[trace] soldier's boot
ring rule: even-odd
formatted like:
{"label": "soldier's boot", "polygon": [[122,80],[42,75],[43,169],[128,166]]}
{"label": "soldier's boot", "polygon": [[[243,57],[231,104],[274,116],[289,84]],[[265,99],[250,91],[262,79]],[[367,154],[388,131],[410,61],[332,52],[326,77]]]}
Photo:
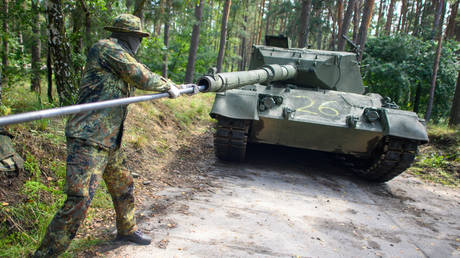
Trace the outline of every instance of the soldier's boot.
{"label": "soldier's boot", "polygon": [[40,246],[32,257],[56,257],[64,252],[68,247],[70,243],[75,236],[79,226],[86,216],[87,210],[91,201],[91,198],[87,196],[73,196],[69,195],[64,204],[56,214],[48,227]]}
{"label": "soldier's boot", "polygon": [[117,236],[116,240],[119,241],[128,241],[141,245],[148,245],[150,244],[152,239],[148,236],[144,234],[138,230],[135,231],[127,235],[125,235],[117,234]]}

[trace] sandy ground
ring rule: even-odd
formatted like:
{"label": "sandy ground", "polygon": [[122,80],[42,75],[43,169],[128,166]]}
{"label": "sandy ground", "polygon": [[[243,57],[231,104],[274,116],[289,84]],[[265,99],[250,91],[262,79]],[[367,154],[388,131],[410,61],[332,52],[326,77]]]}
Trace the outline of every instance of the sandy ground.
{"label": "sandy ground", "polygon": [[148,247],[122,243],[105,246],[100,251],[106,257],[460,257],[460,190],[423,182],[406,173],[385,184],[371,184],[348,174],[329,154],[260,145],[249,149],[247,162],[239,164],[224,163],[211,158],[200,166],[205,168],[206,186],[196,188],[166,188],[157,194],[160,198],[145,204],[146,209],[138,212],[144,215],[139,227],[154,239]]}

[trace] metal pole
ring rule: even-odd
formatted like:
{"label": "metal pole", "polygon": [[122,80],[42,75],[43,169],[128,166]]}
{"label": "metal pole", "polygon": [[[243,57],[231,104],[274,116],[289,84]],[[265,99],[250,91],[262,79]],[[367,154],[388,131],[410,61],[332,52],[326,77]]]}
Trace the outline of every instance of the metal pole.
{"label": "metal pole", "polygon": [[[157,94],[152,94],[132,97],[122,98],[98,102],[74,105],[69,106],[43,110],[23,113],[19,114],[11,115],[0,117],[0,126],[27,122],[47,118],[78,113],[83,112],[125,105],[140,102],[153,100],[162,98],[169,97],[169,93],[159,93]],[[193,86],[185,89],[180,89],[181,95],[186,94],[193,93]],[[205,90],[205,86],[198,86],[200,92]]]}

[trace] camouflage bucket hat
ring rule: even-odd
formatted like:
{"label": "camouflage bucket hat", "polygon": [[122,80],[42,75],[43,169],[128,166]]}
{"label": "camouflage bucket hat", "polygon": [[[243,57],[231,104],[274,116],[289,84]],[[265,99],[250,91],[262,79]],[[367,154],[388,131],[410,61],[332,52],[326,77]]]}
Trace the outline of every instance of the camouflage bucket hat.
{"label": "camouflage bucket hat", "polygon": [[142,37],[148,37],[150,34],[144,31],[143,31],[141,23],[140,18],[130,14],[122,14],[115,17],[114,21],[113,26],[105,26],[104,29],[114,32],[126,32],[139,34]]}

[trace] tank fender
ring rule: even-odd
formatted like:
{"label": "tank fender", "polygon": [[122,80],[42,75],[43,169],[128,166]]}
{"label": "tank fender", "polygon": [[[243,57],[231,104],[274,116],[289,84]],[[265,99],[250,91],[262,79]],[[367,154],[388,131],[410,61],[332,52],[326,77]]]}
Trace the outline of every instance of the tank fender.
{"label": "tank fender", "polygon": [[416,140],[420,141],[421,143],[425,143],[429,140],[425,126],[418,117],[416,113],[408,111],[394,109],[382,108],[383,118],[384,134],[386,135],[409,139]]}
{"label": "tank fender", "polygon": [[258,98],[258,94],[255,92],[244,90],[232,90],[221,93],[216,93],[215,100],[211,111],[210,116],[214,118],[217,116],[222,116],[235,119],[255,120],[259,120],[257,108]]}

